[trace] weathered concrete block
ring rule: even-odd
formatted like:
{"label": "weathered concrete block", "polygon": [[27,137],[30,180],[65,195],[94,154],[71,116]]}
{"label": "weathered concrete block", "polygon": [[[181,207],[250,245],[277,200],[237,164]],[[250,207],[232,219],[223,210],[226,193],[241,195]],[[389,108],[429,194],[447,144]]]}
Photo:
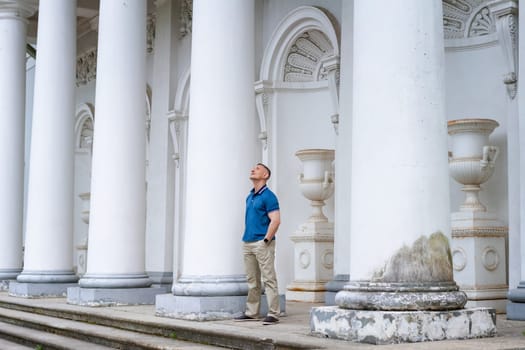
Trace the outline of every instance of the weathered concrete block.
{"label": "weathered concrete block", "polygon": [[484,308],[464,309],[449,311],[371,311],[342,309],[336,306],[312,308],[310,319],[311,334],[318,336],[372,344],[385,344],[474,338],[495,336],[497,332],[496,327],[496,311],[491,308]]}
{"label": "weathered concrete block", "polygon": [[150,305],[154,304],[156,295],[166,293],[166,288],[162,287],[134,288],[90,288],[75,287],[67,289],[67,303],[84,306],[106,306],[129,305]]}
{"label": "weathered concrete block", "polygon": [[[156,296],[156,315],[163,317],[182,319],[197,321],[208,321],[224,319],[230,319],[240,314],[245,311],[246,301],[246,296],[176,296],[172,294],[165,294]],[[261,304],[260,315],[266,315],[268,309],[266,295],[261,295]],[[280,304],[281,314],[285,314],[285,296],[280,294]]]}
{"label": "weathered concrete block", "polygon": [[65,297],[69,287],[77,286],[77,283],[38,283],[16,282],[9,282],[9,294],[10,296],[26,298],[42,298],[61,297]]}

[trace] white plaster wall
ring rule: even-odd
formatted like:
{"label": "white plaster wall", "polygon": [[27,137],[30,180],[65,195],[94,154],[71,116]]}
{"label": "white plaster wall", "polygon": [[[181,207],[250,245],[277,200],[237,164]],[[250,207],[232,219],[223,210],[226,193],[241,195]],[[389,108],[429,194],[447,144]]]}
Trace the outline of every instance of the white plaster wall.
{"label": "white plaster wall", "polygon": [[[90,192],[91,172],[91,153],[81,152],[75,152],[74,188],[74,196],[73,223],[74,227],[73,238],[73,259],[75,272],[77,270],[78,254],[76,247],[84,242],[88,235],[88,225],[82,221],[81,216],[83,205],[82,201],[78,195],[81,193]],[[82,104],[89,104],[94,107],[95,103],[95,81],[93,80],[84,85],[80,85],[76,90],[76,107]],[[94,112],[94,116],[96,119],[96,112]],[[76,118],[75,114],[72,118]]]}
{"label": "white plaster wall", "polygon": [[[480,200],[486,205],[488,210],[497,213],[499,219],[506,225],[508,224],[507,185],[507,166],[506,131],[507,120],[506,89],[502,81],[504,64],[502,52],[499,45],[487,48],[467,51],[447,51],[445,56],[446,62],[446,111],[448,120],[467,118],[487,118],[496,120],[500,125],[490,136],[490,142],[500,148],[500,155],[496,162],[496,169],[492,177],[483,185],[480,194]],[[451,211],[459,211],[459,205],[463,202],[465,197],[460,185],[451,178]]]}
{"label": "white plaster wall", "polygon": [[[293,281],[294,261],[294,245],[290,238],[300,225],[306,221],[311,213],[311,207],[308,200],[301,194],[298,181],[298,177],[302,170],[302,164],[295,155],[296,151],[307,148],[320,148],[335,149],[335,133],[329,116],[330,106],[330,97],[327,89],[319,91],[281,91],[275,97],[275,109],[274,120],[276,138],[275,143],[275,177],[270,185],[276,192],[279,198],[281,210],[281,225],[278,232],[277,254],[276,263],[280,292],[284,293],[288,284]],[[334,199],[332,195],[323,210],[328,219],[333,222],[334,216]]]}
{"label": "white plaster wall", "polygon": [[[29,164],[30,142],[31,131],[32,121],[33,103],[34,87],[35,65],[35,59],[30,58],[26,65],[26,96],[25,119],[25,140],[24,161],[25,165],[24,172],[24,203],[23,226],[23,230],[22,234],[25,236],[26,219],[27,199],[27,192]],[[23,241],[25,243],[25,237]]]}

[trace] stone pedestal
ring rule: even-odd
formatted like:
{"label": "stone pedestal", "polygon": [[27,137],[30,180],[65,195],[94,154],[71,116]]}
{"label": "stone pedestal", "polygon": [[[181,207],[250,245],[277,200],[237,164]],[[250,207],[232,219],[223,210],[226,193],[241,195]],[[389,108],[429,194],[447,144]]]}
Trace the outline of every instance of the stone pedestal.
{"label": "stone pedestal", "polygon": [[508,286],[507,282],[506,253],[506,243],[508,232],[508,228],[504,226],[496,219],[495,215],[487,212],[454,212],[452,216],[452,239],[451,243],[454,273],[455,280],[468,297],[467,307],[492,307],[499,313],[505,313],[507,301]]}
{"label": "stone pedestal", "polygon": [[325,298],[326,284],[333,277],[333,224],[328,222],[313,222],[304,224],[300,228],[291,238],[294,243],[294,281],[287,287],[286,298],[289,301],[320,302],[324,302]]}
{"label": "stone pedestal", "polygon": [[[76,286],[78,285],[75,283],[25,283],[12,281],[9,285],[9,295],[11,296],[23,298],[58,298],[65,297],[67,293],[67,288]],[[46,275],[46,278],[50,277]]]}
{"label": "stone pedestal", "polygon": [[333,163],[335,155],[334,150],[326,149],[303,149],[295,153],[303,165],[303,171],[299,177],[299,186],[302,193],[309,200],[312,207],[312,212],[306,223],[302,224],[299,229],[291,238],[294,243],[294,282],[287,287],[286,298],[291,301],[323,302],[325,298],[326,284],[333,277],[334,249],[334,226],[323,213],[322,209],[325,204],[325,200],[331,197],[334,191],[334,180]]}
{"label": "stone pedestal", "polygon": [[[244,310],[246,303],[246,296],[203,296],[199,297],[191,296],[179,296],[171,294],[163,294],[156,297],[156,316],[197,321],[207,321],[227,319],[240,315],[240,310]],[[266,315],[268,311],[268,307],[266,295],[261,295],[261,304],[260,315]],[[284,295],[280,295],[280,306],[281,316],[286,314],[286,301]]]}
{"label": "stone pedestal", "polygon": [[155,304],[155,298],[157,295],[167,293],[170,289],[166,287],[128,288],[84,288],[73,286],[71,288],[67,288],[67,302],[71,304],[94,307],[103,306],[143,305],[151,305]]}
{"label": "stone pedestal", "polygon": [[385,344],[474,338],[495,336],[497,332],[496,327],[496,314],[494,309],[478,308],[458,310],[453,312],[435,311],[380,311],[344,310],[334,306],[312,308],[310,323],[312,334],[318,336],[374,344]]}

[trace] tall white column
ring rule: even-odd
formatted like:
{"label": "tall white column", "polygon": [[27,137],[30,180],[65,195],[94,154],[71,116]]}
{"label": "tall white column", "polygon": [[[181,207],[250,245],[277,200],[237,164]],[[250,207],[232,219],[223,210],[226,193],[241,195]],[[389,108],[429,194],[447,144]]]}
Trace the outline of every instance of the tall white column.
{"label": "tall white column", "polygon": [[[453,280],[448,237],[450,237],[449,183],[447,149],[447,131],[444,104],[444,50],[440,1],[381,1],[359,0],[354,2],[354,86],[352,136],[352,167],[350,272],[351,282],[336,297],[336,303],[343,308],[401,310],[438,308],[447,309],[462,307],[466,295],[459,293]],[[378,27],[390,28],[387,34],[377,31]]]}
{"label": "tall white column", "polygon": [[145,273],[145,163],[146,29],[146,1],[124,1],[102,0],[100,4],[95,117],[91,195],[91,203],[87,271],[78,284],[84,288],[137,288],[151,286],[151,281]]}
{"label": "tall white column", "polygon": [[325,305],[335,305],[335,294],[342,289],[349,279],[350,264],[349,260],[351,216],[349,212],[351,187],[351,158],[352,123],[353,59],[353,1],[342,1],[341,43],[341,60],[339,100],[345,102],[339,104],[340,111],[338,127],[339,132],[336,141],[335,171],[336,175],[335,197],[334,244],[334,262],[333,266],[334,279],[326,284]]}
{"label": "tall white column", "polygon": [[[41,0],[39,6],[38,29],[38,41],[36,63],[28,188],[24,265],[24,271],[16,279],[23,283],[62,283],[75,282],[77,278],[73,271],[73,182],[74,160],[74,120],[76,57],[76,1],[66,0]],[[35,290],[36,295],[45,294],[45,290],[41,293]],[[18,289],[14,294],[25,293]]]}
{"label": "tall white column", "polygon": [[[254,163],[260,160],[256,156],[256,135],[255,98],[253,89],[254,75],[254,0],[233,0],[229,1],[195,0],[193,4],[193,26],[191,69],[190,108],[188,138],[188,163],[182,276],[173,287],[176,306],[178,301],[188,297],[197,297],[195,303],[204,317],[223,308],[222,316],[244,310],[244,303],[240,300],[247,292],[242,258],[241,241],[244,225],[245,199],[251,187],[249,172]],[[198,303],[199,297],[218,297],[215,305]],[[175,308],[173,314],[195,313],[197,310],[183,310]]]}
{"label": "tall white column", "polygon": [[170,98],[173,94],[171,70],[174,65],[172,59],[172,49],[175,38],[173,28],[176,24],[174,10],[177,5],[170,1],[156,1],[156,18],[155,41],[153,57],[152,100],[151,124],[149,142],[148,178],[146,232],[146,271],[155,284],[163,284],[171,286],[173,279],[173,236],[174,226],[173,219],[174,167],[169,148],[169,120],[167,115],[170,105]]}
{"label": "tall white column", "polygon": [[[524,23],[525,17],[525,2],[501,1],[502,11],[498,17],[498,31],[502,49],[507,51],[506,58],[515,58],[514,62],[507,63],[507,70],[518,74],[517,82],[522,87],[517,90],[517,95],[515,99],[509,96],[507,109],[508,113],[507,139],[508,161],[509,243],[509,287],[508,300],[506,313],[508,319],[517,320],[525,320],[525,211],[525,184],[522,179],[525,172],[525,130],[525,97],[521,83],[525,77],[525,29],[524,25],[517,26],[519,22]],[[508,36],[506,41],[502,35]]]}
{"label": "tall white column", "polygon": [[[378,344],[494,336],[495,330],[495,309],[460,310],[468,299],[454,282],[450,247],[449,184],[444,89],[444,53],[442,19],[442,4],[440,0],[354,0],[354,82],[352,128],[352,159],[350,281],[335,297],[337,306],[312,308],[310,323],[312,332],[334,338]],[[379,27],[388,28],[387,32],[377,31]]]}
{"label": "tall white column", "polygon": [[[10,170],[3,171],[0,180],[0,214],[0,245],[2,249],[0,256],[0,281],[14,279],[22,270],[22,236],[24,181],[24,153],[25,89],[26,74],[25,67],[27,20],[37,9],[36,1],[28,2],[25,6],[17,2],[0,3],[0,97],[0,112],[0,163]],[[0,290],[4,285],[0,283]]]}

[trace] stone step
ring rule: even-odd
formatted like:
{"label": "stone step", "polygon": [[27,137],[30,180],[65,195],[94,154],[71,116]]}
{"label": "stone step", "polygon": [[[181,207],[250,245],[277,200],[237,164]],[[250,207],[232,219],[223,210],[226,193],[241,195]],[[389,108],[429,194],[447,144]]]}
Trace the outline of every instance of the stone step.
{"label": "stone step", "polygon": [[0,322],[0,339],[0,349],[14,349],[30,349],[61,350],[73,349],[80,350],[104,350],[111,349],[110,347],[102,346],[88,342],[59,335],[15,325],[8,323]]}
{"label": "stone step", "polygon": [[0,308],[0,337],[6,339],[33,346],[42,345],[44,349],[108,349],[112,348],[145,350],[158,349],[218,349],[216,347],[182,341],[165,337],[125,330],[62,318],[53,317],[31,312],[10,309]]}
{"label": "stone step", "polygon": [[17,343],[9,341],[4,339],[0,339],[0,349],[5,350],[34,350],[36,346],[27,346]]}
{"label": "stone step", "polygon": [[[287,339],[273,339],[269,333],[265,331],[252,332],[248,330],[244,332],[238,332],[238,328],[225,324],[219,325],[215,323],[200,322],[196,323],[185,321],[154,316],[154,309],[150,306],[135,306],[129,307],[123,306],[107,308],[82,307],[68,304],[63,300],[14,298],[0,292],[0,308],[22,311],[40,315],[44,315],[61,319],[79,321],[92,325],[111,327],[117,330],[131,331],[159,337],[172,338],[179,340],[225,348],[234,349],[268,350],[273,349],[290,349],[288,350],[314,348],[310,344],[294,343]],[[148,310],[142,313],[132,312],[126,312],[132,308],[143,308]]]}

